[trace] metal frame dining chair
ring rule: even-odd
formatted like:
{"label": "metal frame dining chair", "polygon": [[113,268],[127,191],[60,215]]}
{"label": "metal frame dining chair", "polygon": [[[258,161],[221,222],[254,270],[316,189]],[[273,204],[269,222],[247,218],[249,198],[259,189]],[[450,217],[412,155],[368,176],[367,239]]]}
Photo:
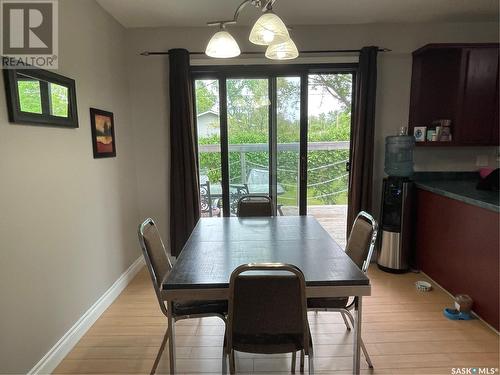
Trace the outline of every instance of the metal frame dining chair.
{"label": "metal frame dining chair", "polygon": [[274,216],[274,205],[271,198],[266,195],[249,195],[241,197],[238,201],[238,210],[237,208],[238,217],[269,217]]}
{"label": "metal frame dining chair", "polygon": [[[156,225],[153,219],[147,218],[144,222],[139,225],[138,232],[139,241],[142,251],[153,285],[154,289],[161,311],[168,318],[168,313],[161,287],[163,281],[172,269],[171,263]],[[225,316],[228,310],[228,305],[227,301],[214,300],[216,301],[194,301],[174,302],[172,314],[173,318],[173,325],[177,321],[182,319],[208,317],[216,316],[226,322]],[[151,371],[151,375],[155,373],[169,336],[170,325],[168,325]],[[171,369],[172,374],[173,353],[173,342],[169,342],[169,350]],[[225,356],[223,355],[222,361],[225,362]]]}
{"label": "metal frame dining chair", "polygon": [[[226,339],[225,352],[229,356],[230,370],[231,374],[235,373],[234,351],[265,354],[284,353],[292,352],[292,373],[295,373],[296,357],[296,352],[301,351],[300,369],[302,374],[304,369],[304,354],[309,356],[309,373],[313,374],[313,350],[307,314],[307,307],[304,276],[301,270],[296,266],[282,263],[251,263],[241,265],[232,272],[229,285],[229,310],[226,328]],[[257,273],[252,271],[265,271]]]}
{"label": "metal frame dining chair", "polygon": [[[346,253],[357,266],[361,269],[363,273],[367,272],[374,249],[377,237],[378,229],[378,225],[375,219],[365,211],[360,211],[356,217],[347,242]],[[356,297],[349,301],[350,297],[341,297],[331,298],[326,297],[322,298],[309,298],[307,302],[308,304],[308,309],[315,311],[331,311],[340,312],[348,331],[352,330],[348,321],[354,326],[354,318],[351,312],[354,308],[356,303]],[[369,368],[374,367],[361,337],[359,342]]]}

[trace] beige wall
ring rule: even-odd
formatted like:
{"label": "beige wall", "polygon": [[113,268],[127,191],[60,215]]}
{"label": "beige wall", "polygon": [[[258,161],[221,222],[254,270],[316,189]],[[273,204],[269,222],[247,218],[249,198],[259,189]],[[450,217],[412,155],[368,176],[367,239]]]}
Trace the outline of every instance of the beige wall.
{"label": "beige wall", "polygon": [[[0,373],[25,373],[32,368],[97,299],[106,291],[140,254],[136,236],[138,217],[132,127],[125,57],[126,37],[124,29],[92,0],[59,0],[60,26],[60,39],[59,72],[76,80],[79,121],[80,129],[66,129],[8,124],[2,80],[0,83],[0,228]],[[117,143],[117,158],[93,160],[90,131],[89,110],[91,106],[114,112]]]}
{"label": "beige wall", "polygon": [[[396,134],[399,128],[406,125],[408,120],[411,67],[411,52],[425,44],[433,42],[498,42],[498,23],[466,23],[446,24],[437,24],[338,25],[334,26],[294,27],[292,36],[300,49],[350,49],[373,45],[390,48],[393,52],[381,54],[379,58],[377,105],[376,112],[374,201],[377,208],[381,181],[383,174],[384,139],[386,135]],[[130,47],[129,68],[134,123],[141,124],[136,127],[136,144],[139,203],[141,213],[155,215],[160,221],[164,236],[168,225],[168,179],[167,168],[169,160],[168,149],[168,60],[166,56],[143,57],[138,54],[145,50],[162,51],[177,47],[187,48],[192,51],[203,51],[214,30],[210,28],[151,28],[128,30]],[[496,165],[496,148],[435,149],[418,149],[415,156],[416,170],[474,170],[476,154],[487,154],[491,165]],[[262,50],[246,42],[249,28],[230,28],[243,51]]]}

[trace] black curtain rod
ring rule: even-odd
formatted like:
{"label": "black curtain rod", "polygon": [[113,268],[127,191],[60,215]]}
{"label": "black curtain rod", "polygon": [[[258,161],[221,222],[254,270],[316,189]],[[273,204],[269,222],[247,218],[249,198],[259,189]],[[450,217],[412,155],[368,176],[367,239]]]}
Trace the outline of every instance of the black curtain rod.
{"label": "black curtain rod", "polygon": [[[299,51],[300,54],[309,54],[330,53],[358,53],[362,50],[358,49],[338,49],[336,50],[313,50]],[[156,51],[145,51],[139,54],[143,56],[162,55],[167,55],[170,53],[167,51],[160,52]],[[264,52],[249,51],[247,52],[241,52],[242,55],[264,55]],[[190,55],[205,55],[205,52],[189,52]],[[381,52],[389,52],[393,50],[386,48],[379,48],[378,51]]]}

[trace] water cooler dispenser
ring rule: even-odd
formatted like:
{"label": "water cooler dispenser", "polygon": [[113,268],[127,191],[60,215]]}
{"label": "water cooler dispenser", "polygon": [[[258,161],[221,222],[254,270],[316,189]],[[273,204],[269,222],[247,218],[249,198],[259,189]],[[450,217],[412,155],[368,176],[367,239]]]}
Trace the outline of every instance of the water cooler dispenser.
{"label": "water cooler dispenser", "polygon": [[383,182],[380,218],[380,232],[381,239],[377,261],[379,268],[385,271],[402,273],[409,271],[412,253],[413,209],[413,184],[410,178],[413,173],[413,158],[414,136],[392,136],[386,138],[385,171],[388,175]]}

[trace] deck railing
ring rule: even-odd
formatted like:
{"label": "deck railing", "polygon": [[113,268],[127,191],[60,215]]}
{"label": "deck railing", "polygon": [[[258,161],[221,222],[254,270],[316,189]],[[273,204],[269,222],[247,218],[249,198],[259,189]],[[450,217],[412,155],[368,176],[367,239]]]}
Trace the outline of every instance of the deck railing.
{"label": "deck railing", "polygon": [[[267,170],[268,166],[255,163],[247,160],[246,155],[247,152],[269,152],[269,144],[265,143],[255,143],[253,144],[228,144],[228,151],[232,153],[236,152],[240,154],[239,161],[231,163],[232,171],[234,165],[239,164],[240,174],[233,174],[230,182],[235,183],[239,182],[246,183],[247,173],[248,169],[257,168]],[[308,142],[307,147],[308,151],[324,151],[345,150],[349,150],[349,141],[335,141],[331,142]],[[300,145],[297,141],[290,143],[277,143],[277,152],[285,151],[299,152]],[[326,180],[307,184],[307,186],[312,188],[330,183],[348,176],[348,171],[339,175],[335,176]],[[323,165],[313,167],[308,169],[309,172],[319,172],[324,169],[346,164],[348,160],[346,159]],[[198,148],[199,153],[221,153],[220,145],[216,144],[205,145],[201,144]],[[347,191],[347,188],[336,191],[331,191],[309,198],[318,199],[339,194]],[[278,172],[289,172],[298,175],[298,170],[291,170],[278,167]],[[297,186],[283,182],[279,182],[282,186],[292,188]],[[281,197],[285,200],[291,198]],[[209,170],[204,172],[211,172]]]}
{"label": "deck railing", "polygon": [[[309,151],[320,151],[341,150],[345,150],[349,149],[349,141],[334,141],[332,142],[308,142],[307,146]],[[268,151],[270,146],[266,143],[255,143],[253,144],[228,144],[229,152],[251,152]],[[300,144],[296,141],[291,143],[277,143],[277,151],[299,151]],[[220,152],[220,145],[216,144],[212,144],[206,145],[202,144],[198,146],[200,152]]]}

